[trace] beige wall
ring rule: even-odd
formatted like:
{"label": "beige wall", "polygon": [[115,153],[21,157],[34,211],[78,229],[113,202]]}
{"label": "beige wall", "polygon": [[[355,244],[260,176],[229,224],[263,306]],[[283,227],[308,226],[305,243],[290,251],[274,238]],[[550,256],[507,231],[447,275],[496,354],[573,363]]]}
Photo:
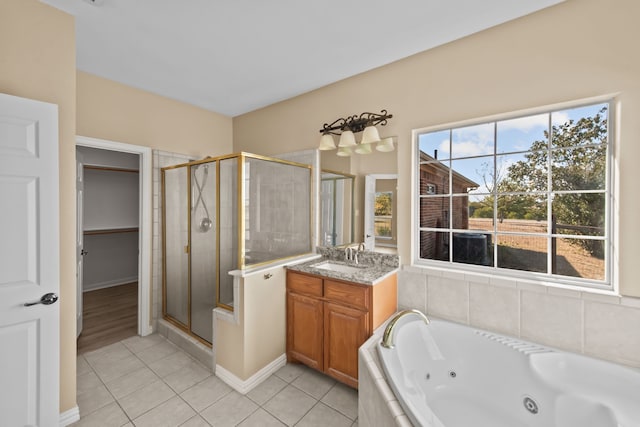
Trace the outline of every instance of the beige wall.
{"label": "beige wall", "polygon": [[231,118],[126,86],[82,72],[76,72],[75,55],[75,26],[73,17],[35,0],[3,0],[0,5],[0,92],[53,103],[59,105],[60,219],[60,279],[61,329],[60,412],[71,409],[76,405],[75,264],[75,134],[139,145],[198,156],[226,154],[232,152],[232,123]]}
{"label": "beige wall", "polygon": [[76,120],[75,109],[76,82],[75,67],[75,29],[73,17],[34,0],[3,0],[0,4],[0,92],[56,104],[59,108],[60,222],[60,365],[61,388],[60,393],[60,410],[65,411],[75,406],[76,383],[75,302],[75,127]]}
{"label": "beige wall", "polygon": [[275,267],[240,279],[239,294],[239,311],[237,324],[216,317],[214,347],[216,351],[216,364],[224,368],[242,380],[246,380],[263,368],[284,354],[286,350],[286,273],[284,267]]}
{"label": "beige wall", "polygon": [[78,70],[77,77],[77,135],[85,136],[150,147],[165,151],[189,155],[198,158],[232,153],[232,119],[228,117],[147,92],[90,74]]}
{"label": "beige wall", "polygon": [[399,252],[405,263],[410,262],[411,138],[412,129],[528,109],[615,93],[619,109],[618,126],[615,138],[620,194],[617,224],[622,232],[615,238],[619,252],[619,283],[623,294],[640,296],[640,282],[636,281],[635,259],[640,256],[640,223],[634,218],[640,207],[640,200],[635,195],[636,184],[640,178],[640,170],[635,164],[640,154],[640,120],[640,57],[637,52],[640,29],[635,19],[640,15],[640,3],[634,0],[612,0],[604,4],[597,0],[569,0],[564,3],[494,28],[280,103],[234,118],[234,149],[267,154],[317,147],[322,123],[361,112],[386,109],[394,116],[380,134],[398,136],[397,162],[394,170],[391,163],[379,160],[380,154],[372,160],[359,158],[349,172],[358,174],[399,172],[399,206]]}
{"label": "beige wall", "polygon": [[635,217],[640,207],[635,188],[640,172],[635,163],[640,154],[640,78],[640,56],[636,55],[640,29],[635,21],[640,14],[640,4],[634,0],[611,0],[604,5],[598,0],[571,0],[552,8],[281,103],[236,118],[232,119],[80,72],[76,76],[74,19],[70,16],[35,0],[3,0],[0,5],[0,92],[58,104],[60,140],[61,364],[61,412],[75,407],[75,168],[75,134],[202,156],[244,150],[262,154],[272,154],[315,148],[322,124],[347,115],[386,108],[395,116],[380,133],[398,136],[399,149],[389,157],[381,155],[353,162],[350,173],[399,173],[399,211],[407,214],[399,224],[400,255],[406,263],[410,258],[410,203],[411,129],[615,93],[619,108],[619,126],[616,133],[619,199],[618,227],[619,281],[623,294],[640,296],[640,283],[635,278],[634,260],[640,255],[640,225]]}
{"label": "beige wall", "polygon": [[244,380],[249,377],[285,353],[286,349],[286,270],[280,266],[245,278],[243,286],[244,290],[245,358]]}
{"label": "beige wall", "polygon": [[[168,152],[179,153],[196,158],[232,153],[232,120],[228,117],[134,88],[84,72],[77,71],[77,135],[85,136],[149,147]],[[162,301],[158,295],[151,295],[151,301]],[[159,289],[159,284],[155,283],[151,289]],[[151,269],[160,271],[158,266],[153,265]]]}

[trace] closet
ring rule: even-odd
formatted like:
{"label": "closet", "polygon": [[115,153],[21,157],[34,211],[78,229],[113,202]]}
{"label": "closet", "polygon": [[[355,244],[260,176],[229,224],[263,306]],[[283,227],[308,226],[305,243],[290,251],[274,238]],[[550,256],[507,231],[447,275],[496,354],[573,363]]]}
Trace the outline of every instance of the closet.
{"label": "closet", "polygon": [[78,223],[82,231],[78,238],[79,243],[78,278],[83,283],[78,296],[82,305],[82,318],[78,323],[82,331],[78,345],[81,352],[112,343],[104,340],[114,341],[137,334],[138,291],[139,195],[139,155],[87,147],[77,147],[78,169]]}

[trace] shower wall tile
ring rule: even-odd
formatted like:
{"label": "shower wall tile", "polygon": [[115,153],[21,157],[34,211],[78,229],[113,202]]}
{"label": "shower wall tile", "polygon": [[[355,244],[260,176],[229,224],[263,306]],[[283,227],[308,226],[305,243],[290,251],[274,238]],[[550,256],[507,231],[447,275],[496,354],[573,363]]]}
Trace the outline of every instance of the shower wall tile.
{"label": "shower wall tile", "polygon": [[576,290],[570,289],[558,288],[550,287],[547,289],[547,293],[551,295],[555,295],[568,297],[580,299],[582,296],[582,292]]}
{"label": "shower wall tile", "polygon": [[598,294],[587,292],[582,292],[582,299],[590,301],[600,302],[604,303],[615,304],[620,304],[621,299],[619,296]]}
{"label": "shower wall tile", "polygon": [[443,277],[429,277],[427,282],[428,286],[427,301],[427,312],[432,315],[462,323],[468,323],[469,305],[469,285],[466,281],[448,279]]}
{"label": "shower wall tile", "polygon": [[621,300],[621,305],[635,308],[640,309],[640,298],[626,297],[622,297]]}
{"label": "shower wall tile", "polygon": [[398,271],[398,286],[403,289],[398,289],[398,305],[402,308],[416,309],[426,313],[427,305],[427,277],[423,274],[402,270]]}
{"label": "shower wall tile", "polygon": [[[190,158],[187,156],[174,153],[170,153],[158,150],[153,150],[153,223],[152,228],[153,232],[152,273],[152,305],[151,310],[152,320],[152,324],[158,326],[158,319],[161,318],[162,298],[161,292],[162,286],[162,232],[161,223],[162,221],[161,174],[160,168],[186,162]],[[176,200],[171,203],[178,203]]]}
{"label": "shower wall tile", "polygon": [[620,305],[586,301],[585,306],[585,352],[590,355],[632,365],[640,366],[640,318],[640,309]]}
{"label": "shower wall tile", "polygon": [[516,281],[517,287],[518,289],[522,291],[526,291],[534,293],[547,293],[547,288],[546,286],[542,286],[528,282],[524,281],[518,281],[517,283]]}
{"label": "shower wall tile", "polygon": [[446,270],[442,272],[442,277],[446,278],[447,279],[461,281],[465,280],[467,278],[465,273],[456,271],[454,271]]}
{"label": "shower wall tile", "polygon": [[499,287],[478,283],[470,283],[469,288],[469,310],[470,324],[480,328],[495,331],[509,335],[518,336],[520,331],[519,324],[519,318],[520,312],[518,291],[514,288]]}
{"label": "shower wall tile", "polygon": [[521,338],[543,344],[558,347],[568,350],[578,352],[582,352],[582,301],[577,299],[528,291],[521,291]]}
{"label": "shower wall tile", "polygon": [[420,309],[422,277],[427,281],[427,314],[434,316],[465,323],[465,312],[468,312],[468,323],[476,327],[519,338],[640,368],[640,327],[640,298],[622,297],[591,293],[578,290],[540,285],[501,277],[490,277],[488,283],[485,276],[478,281],[475,273],[465,273],[465,281],[452,279],[459,276],[449,274],[443,275],[443,269],[404,265],[398,276],[398,300],[400,306]]}
{"label": "shower wall tile", "polygon": [[506,279],[498,277],[490,277],[488,283],[493,286],[500,287],[515,289],[517,288],[517,282],[514,280],[510,279]]}

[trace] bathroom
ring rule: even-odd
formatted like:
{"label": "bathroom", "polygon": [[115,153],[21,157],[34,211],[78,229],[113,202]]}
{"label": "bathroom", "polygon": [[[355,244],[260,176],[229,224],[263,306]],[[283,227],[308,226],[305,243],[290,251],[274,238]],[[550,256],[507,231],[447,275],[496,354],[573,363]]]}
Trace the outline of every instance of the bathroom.
{"label": "bathroom", "polygon": [[[5,92],[52,101],[60,106],[60,173],[61,227],[60,412],[77,410],[75,311],[75,175],[74,171],[76,135],[142,145],[158,151],[156,156],[180,154],[180,162],[244,151],[267,156],[316,149],[322,123],[364,111],[388,110],[395,116],[380,130],[382,135],[395,137],[395,152],[377,152],[345,159],[322,153],[321,168],[355,175],[354,242],[364,240],[364,176],[375,174],[397,175],[398,249],[402,266],[398,274],[398,308],[416,308],[430,315],[502,333],[519,336],[547,345],[636,367],[640,366],[640,331],[632,326],[640,323],[640,288],[635,278],[640,229],[635,217],[638,205],[633,192],[640,173],[633,163],[640,153],[637,143],[640,99],[637,88],[638,63],[635,54],[637,3],[620,0],[604,9],[599,1],[568,1],[388,65],[262,109],[232,117],[214,113],[109,80],[75,66],[74,18],[40,2],[28,1],[10,6],[5,15],[28,22],[35,10],[47,25],[34,29],[34,39],[24,38],[20,29],[12,28],[9,39],[21,41],[21,52],[34,52],[27,57],[14,53]],[[414,264],[416,241],[412,228],[412,130],[569,103],[587,101],[604,96],[615,100],[616,114],[614,141],[615,168],[613,193],[611,291],[607,292],[467,272],[463,269],[425,268]],[[161,315],[161,263],[150,261],[150,312],[157,314],[147,321],[153,329]],[[148,240],[152,246],[150,260],[160,255],[161,247],[152,232]],[[159,211],[149,215],[150,225],[160,227]],[[160,172],[156,177],[149,171],[151,185],[160,185]],[[147,196],[152,204],[161,194],[151,190]],[[43,67],[31,67],[35,57],[44,62]],[[601,31],[594,33],[591,23],[601,22]],[[600,58],[595,64],[592,52],[597,51]],[[49,42],[50,34],[57,34],[60,38]]]}

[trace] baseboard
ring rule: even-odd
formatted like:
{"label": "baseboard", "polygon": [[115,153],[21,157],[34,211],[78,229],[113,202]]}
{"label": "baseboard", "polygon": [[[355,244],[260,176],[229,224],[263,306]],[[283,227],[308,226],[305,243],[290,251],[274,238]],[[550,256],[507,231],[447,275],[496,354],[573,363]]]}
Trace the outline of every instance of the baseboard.
{"label": "baseboard", "polygon": [[242,380],[229,371],[219,365],[216,364],[215,375],[238,392],[242,394],[246,394],[265,380],[279,369],[286,365],[286,355],[283,354],[271,362],[246,380]]}
{"label": "baseboard", "polygon": [[59,423],[60,427],[64,427],[69,425],[80,420],[79,406],[76,406],[60,414],[59,419]]}
{"label": "baseboard", "polygon": [[138,275],[124,278],[115,279],[115,280],[101,282],[90,284],[84,284],[83,288],[83,292],[87,292],[107,288],[122,285],[138,281]]}

